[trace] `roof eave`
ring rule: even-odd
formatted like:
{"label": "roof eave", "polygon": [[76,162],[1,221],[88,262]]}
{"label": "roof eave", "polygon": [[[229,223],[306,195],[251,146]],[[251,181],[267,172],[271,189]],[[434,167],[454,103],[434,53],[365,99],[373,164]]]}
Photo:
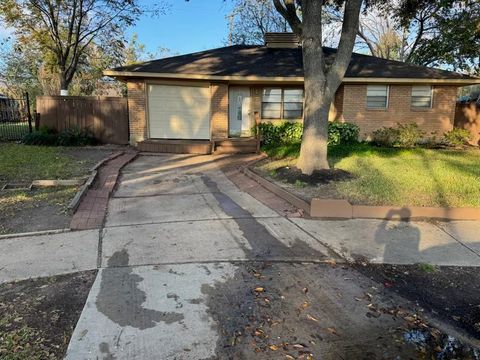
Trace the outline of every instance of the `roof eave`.
{"label": "roof eave", "polygon": [[[169,73],[141,72],[118,71],[112,70],[104,70],[103,75],[121,79],[130,78],[152,78],[175,79],[203,80],[218,81],[246,82],[253,83],[276,82],[303,83],[305,77],[301,76],[278,76],[272,77],[248,75],[244,76],[236,75],[229,75],[225,76],[217,75],[193,74]],[[421,78],[401,78],[379,77],[345,77],[343,80],[344,83],[377,83],[400,84],[425,83],[434,84],[456,85],[461,86],[480,84],[480,78],[457,79],[455,78],[445,79],[431,78],[427,79]]]}

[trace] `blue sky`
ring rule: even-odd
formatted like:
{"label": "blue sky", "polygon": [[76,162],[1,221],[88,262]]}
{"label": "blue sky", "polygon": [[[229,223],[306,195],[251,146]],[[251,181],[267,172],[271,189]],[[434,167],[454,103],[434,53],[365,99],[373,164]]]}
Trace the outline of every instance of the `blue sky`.
{"label": "blue sky", "polygon": [[[150,16],[143,16],[135,26],[128,30],[128,36],[137,33],[139,42],[143,43],[148,51],[153,52],[160,48],[168,48],[174,53],[184,54],[216,47],[224,46],[225,42],[228,37],[228,21],[225,17],[230,11],[232,7],[232,1],[214,0],[191,0],[187,2],[184,0],[168,0],[169,8],[165,15],[160,15],[154,18]],[[143,0],[147,2],[150,0]]]}

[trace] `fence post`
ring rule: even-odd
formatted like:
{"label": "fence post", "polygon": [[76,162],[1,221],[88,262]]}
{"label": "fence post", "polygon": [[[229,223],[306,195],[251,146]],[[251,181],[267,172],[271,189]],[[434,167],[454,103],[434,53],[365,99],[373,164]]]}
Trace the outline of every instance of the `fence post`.
{"label": "fence post", "polygon": [[26,103],[28,119],[29,129],[29,133],[32,133],[32,119],[30,109],[29,96],[28,92],[25,92]]}
{"label": "fence post", "polygon": [[35,109],[34,112],[34,125],[35,131],[38,131],[39,130],[40,122],[40,113],[38,113]]}

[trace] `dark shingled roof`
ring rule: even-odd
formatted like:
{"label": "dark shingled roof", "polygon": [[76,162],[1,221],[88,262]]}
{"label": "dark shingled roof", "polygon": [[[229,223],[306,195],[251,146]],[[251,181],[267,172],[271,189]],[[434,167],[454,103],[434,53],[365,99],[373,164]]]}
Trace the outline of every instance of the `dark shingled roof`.
{"label": "dark shingled roof", "polygon": [[[236,45],[150,61],[144,63],[115,68],[113,71],[139,72],[140,77],[142,72],[156,73],[189,74],[224,76],[249,76],[272,77],[303,77],[303,69],[301,48],[270,48],[263,46]],[[353,53],[349,68],[346,73],[345,77],[386,78],[445,79],[477,79],[470,76],[443,70],[404,63],[361,54]],[[332,48],[324,48],[327,63],[332,61],[336,50]]]}

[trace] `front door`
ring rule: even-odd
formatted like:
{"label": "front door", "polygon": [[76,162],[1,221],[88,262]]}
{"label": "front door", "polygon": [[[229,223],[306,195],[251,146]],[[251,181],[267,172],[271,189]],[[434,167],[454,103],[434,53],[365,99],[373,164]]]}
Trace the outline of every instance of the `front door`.
{"label": "front door", "polygon": [[229,137],[250,136],[251,134],[251,129],[253,125],[250,116],[250,91],[249,87],[238,87],[234,86],[229,88]]}

